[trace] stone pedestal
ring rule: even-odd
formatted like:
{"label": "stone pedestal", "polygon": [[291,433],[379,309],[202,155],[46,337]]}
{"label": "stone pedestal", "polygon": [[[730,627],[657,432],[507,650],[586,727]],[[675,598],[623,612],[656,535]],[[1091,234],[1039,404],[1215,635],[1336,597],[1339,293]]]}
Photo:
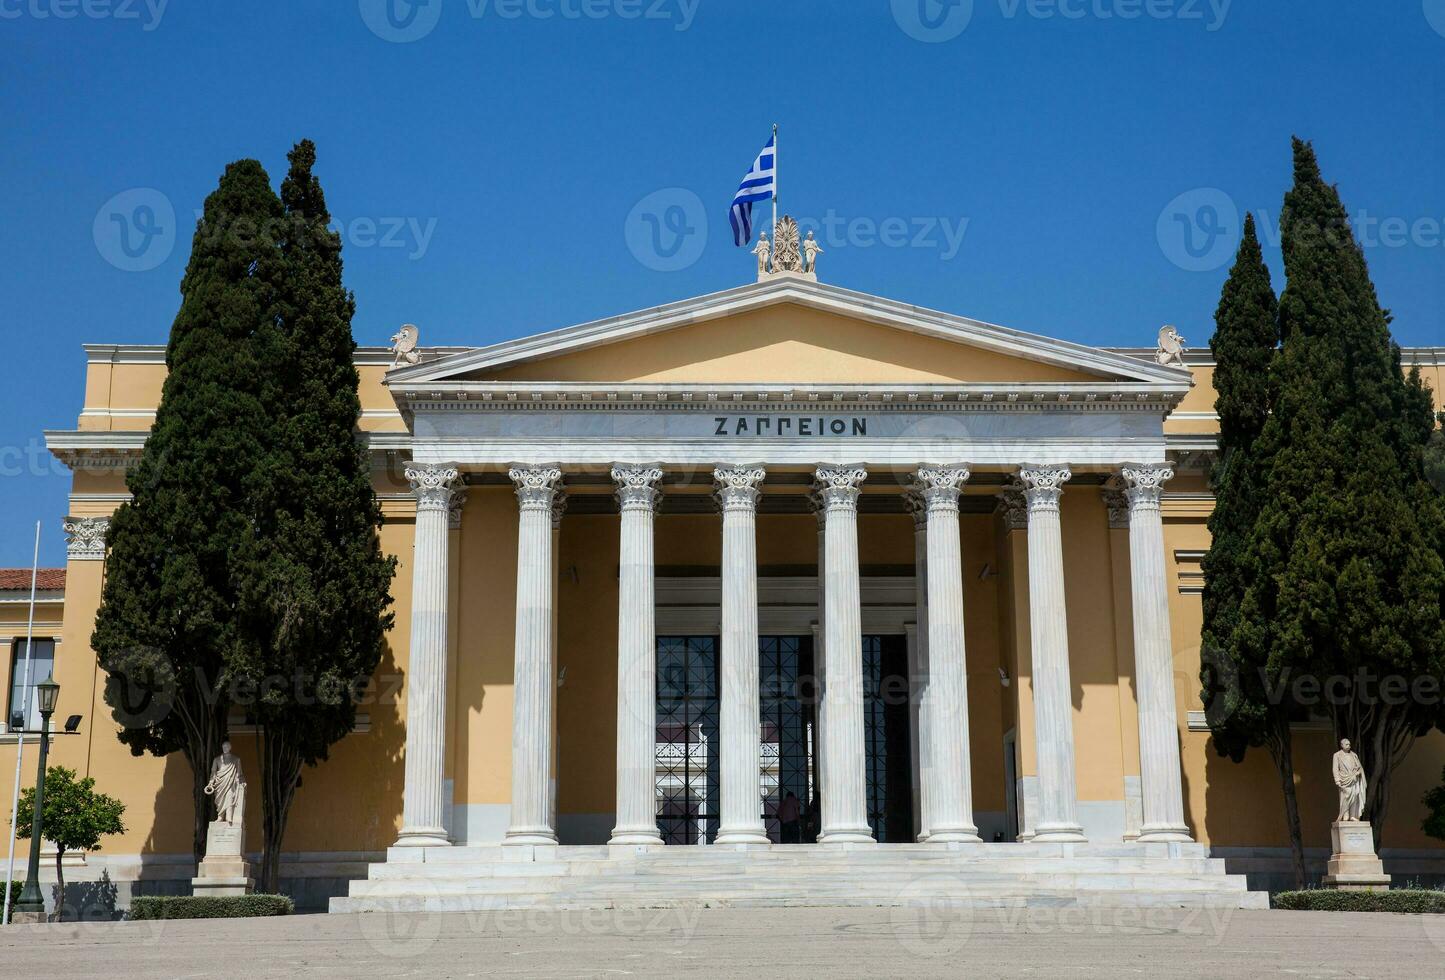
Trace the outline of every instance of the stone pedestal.
{"label": "stone pedestal", "polygon": [[1374,849],[1371,824],[1367,821],[1335,821],[1331,828],[1333,852],[1327,864],[1327,873],[1322,880],[1325,887],[1347,890],[1388,889],[1391,881]]}
{"label": "stone pedestal", "polygon": [[244,860],[242,848],[242,825],[213,820],[208,827],[206,856],[199,865],[197,876],[192,879],[192,891],[194,896],[229,896],[250,894],[254,889],[250,865]]}

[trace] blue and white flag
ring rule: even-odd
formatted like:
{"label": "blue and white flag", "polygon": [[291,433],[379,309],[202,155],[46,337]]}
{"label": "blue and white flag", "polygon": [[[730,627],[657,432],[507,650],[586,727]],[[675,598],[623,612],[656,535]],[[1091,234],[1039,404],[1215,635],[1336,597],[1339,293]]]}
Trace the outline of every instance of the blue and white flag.
{"label": "blue and white flag", "polygon": [[752,242],[752,205],[757,202],[772,200],[776,193],[776,178],[775,153],[776,133],[762,151],[743,180],[733,200],[730,213],[730,218],[736,246],[744,246]]}

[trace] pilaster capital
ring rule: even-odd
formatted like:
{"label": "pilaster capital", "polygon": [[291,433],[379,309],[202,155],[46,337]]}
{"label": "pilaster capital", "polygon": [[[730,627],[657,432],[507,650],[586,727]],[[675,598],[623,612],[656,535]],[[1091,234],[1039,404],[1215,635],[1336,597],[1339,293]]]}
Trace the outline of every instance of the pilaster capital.
{"label": "pilaster capital", "polygon": [[616,493],[620,507],[623,511],[634,510],[654,510],[660,494],[656,484],[662,479],[663,473],[661,469],[643,464],[627,464],[617,463],[611,470],[611,477],[616,485]]}
{"label": "pilaster capital", "polygon": [[1117,475],[1109,478],[1101,489],[1101,496],[1107,510],[1109,529],[1114,530],[1128,529],[1129,524],[1129,504],[1123,479]]}
{"label": "pilaster capital", "polygon": [[861,465],[839,465],[825,464],[815,469],[815,475],[818,485],[817,490],[823,500],[827,510],[844,509],[855,510],[861,485],[867,479],[867,469]]}
{"label": "pilaster capital", "polygon": [[72,516],[63,523],[64,532],[67,536],[67,559],[72,560],[104,560],[106,551],[105,537],[110,524],[110,517],[77,518]]}
{"label": "pilaster capital", "polygon": [[418,511],[448,511],[460,476],[457,466],[453,464],[420,464],[412,463],[406,465],[404,473],[418,502]]}
{"label": "pilaster capital", "polygon": [[448,524],[449,530],[456,531],[461,529],[463,512],[467,495],[466,486],[459,486],[454,491],[448,504]]}
{"label": "pilaster capital", "polygon": [[826,524],[827,503],[819,489],[815,486],[808,494],[808,499],[817,522],[817,526],[820,533],[824,531]]}
{"label": "pilaster capital", "polygon": [[1045,513],[1057,513],[1064,486],[1072,476],[1071,470],[1066,466],[1058,465],[1036,465],[1026,464],[1020,468],[1018,475],[1027,504],[1030,515]]}
{"label": "pilaster capital", "polygon": [[1174,471],[1170,464],[1125,464],[1120,471],[1131,513],[1143,509],[1158,509],[1163,489],[1163,484],[1173,478]]}
{"label": "pilaster capital", "polygon": [[904,505],[908,510],[913,520],[915,533],[926,531],[928,506],[926,501],[916,487],[905,492],[903,496]]}
{"label": "pilaster capital", "polygon": [[714,471],[717,497],[724,512],[731,510],[754,510],[766,472],[762,466],[718,466]]}
{"label": "pilaster capital", "polygon": [[921,465],[915,473],[915,492],[923,498],[929,510],[950,509],[957,510],[959,496],[963,486],[972,474],[965,464]]}
{"label": "pilaster capital", "polygon": [[556,531],[560,530],[562,519],[567,509],[569,498],[564,488],[559,488],[552,503],[551,514],[552,529]]}
{"label": "pilaster capital", "polygon": [[562,473],[559,466],[544,464],[515,464],[507,470],[509,478],[514,482],[519,503],[522,510],[542,510],[550,512],[556,495],[561,486]]}
{"label": "pilaster capital", "polygon": [[1028,504],[1023,492],[1019,487],[1002,490],[998,495],[998,511],[1007,530],[1026,530],[1028,521]]}

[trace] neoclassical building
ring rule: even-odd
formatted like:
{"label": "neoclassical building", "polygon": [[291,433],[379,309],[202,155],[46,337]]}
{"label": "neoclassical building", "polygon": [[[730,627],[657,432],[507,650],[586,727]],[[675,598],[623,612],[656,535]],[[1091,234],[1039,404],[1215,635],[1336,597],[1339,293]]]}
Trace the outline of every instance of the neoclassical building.
{"label": "neoclassical building", "polygon": [[[1199,693],[1200,596],[1216,426],[1208,351],[1100,350],[783,274],[717,293],[476,349],[360,350],[362,437],[372,452],[385,549],[399,558],[395,626],[353,732],[304,781],[292,811],[284,873],[305,904],[454,908],[651,899],[887,901],[908,869],[941,870],[975,897],[1136,895],[1139,901],[1251,903],[1288,861],[1277,775],[1263,754],[1233,764],[1212,750]],[[190,875],[190,776],[181,758],[133,758],[117,739],[88,642],[105,569],[102,528],[146,439],[165,375],[163,347],[87,346],[86,400],[76,428],[46,433],[49,448],[74,471],[63,621],[53,636],[62,714],[85,713],[82,737],[59,739],[52,754],[127,802],[127,833],[66,874],[70,882],[106,874],[132,891],[182,889]],[[1440,874],[1442,853],[1419,830],[1421,792],[1438,782],[1445,740],[1424,737],[1396,781],[1384,859],[1397,874]],[[1303,720],[1296,748],[1306,839],[1322,861],[1334,810],[1328,726]],[[1407,351],[1438,393],[1445,389],[1445,349]],[[243,704],[232,714],[232,741],[254,773],[253,745]],[[857,885],[858,870],[877,866],[879,885]]]}

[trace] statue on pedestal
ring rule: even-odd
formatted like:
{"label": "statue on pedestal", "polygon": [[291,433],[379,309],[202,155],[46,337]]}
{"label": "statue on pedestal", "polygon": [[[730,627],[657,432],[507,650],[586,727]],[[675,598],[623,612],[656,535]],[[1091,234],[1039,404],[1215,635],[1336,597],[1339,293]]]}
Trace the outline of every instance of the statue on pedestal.
{"label": "statue on pedestal", "polygon": [[1331,826],[1332,853],[1327,863],[1323,883],[1325,887],[1343,889],[1389,889],[1390,880],[1375,849],[1371,824],[1363,819],[1367,784],[1366,774],[1348,739],[1342,739],[1332,761],[1332,775],[1340,795],[1338,816]]}
{"label": "statue on pedestal", "polygon": [[813,232],[809,231],[802,246],[804,254],[804,272],[811,273],[816,273],[816,257],[824,251],[816,241]]}
{"label": "statue on pedestal", "polygon": [[250,866],[244,855],[244,822],[246,783],[239,758],[233,754],[230,740],[222,741],[222,754],[213,760],[209,780],[204,789],[205,794],[214,800],[218,817],[208,825],[206,853],[192,881],[193,894],[219,896],[249,894],[254,886]]}
{"label": "statue on pedestal", "polygon": [[1362,818],[1365,802],[1367,782],[1363,768],[1348,739],[1341,739],[1340,748],[1333,757],[1333,779],[1339,790],[1340,796],[1339,812],[1336,819],[1340,821],[1357,821]]}
{"label": "statue on pedestal", "polygon": [[766,233],[762,233],[752,253],[757,255],[759,280],[763,278],[769,271],[769,265],[771,246]]}

